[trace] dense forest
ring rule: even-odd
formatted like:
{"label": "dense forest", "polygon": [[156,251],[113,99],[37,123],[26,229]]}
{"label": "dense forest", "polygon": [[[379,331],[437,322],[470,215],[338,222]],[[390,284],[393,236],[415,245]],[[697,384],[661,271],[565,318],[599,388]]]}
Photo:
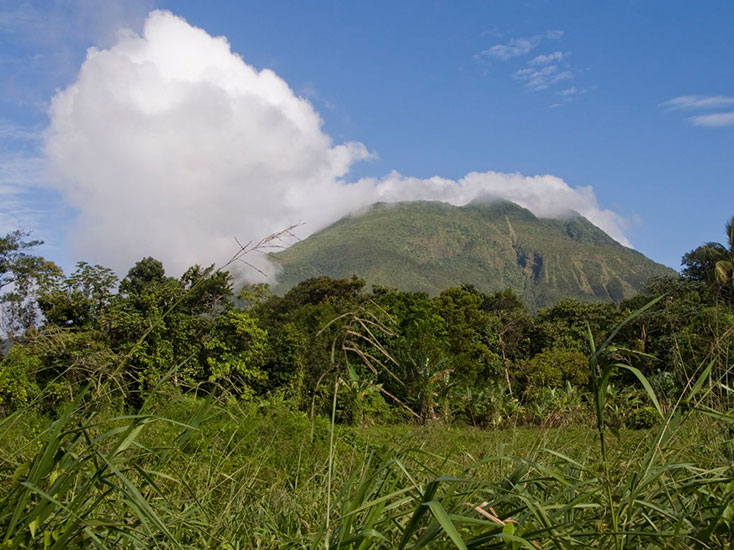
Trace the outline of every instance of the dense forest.
{"label": "dense forest", "polygon": [[[437,296],[378,287],[367,290],[360,278],[336,280],[324,276],[305,280],[282,296],[272,296],[268,284],[247,284],[236,290],[230,271],[194,265],[179,278],[167,276],[161,261],[148,257],[135,264],[121,281],[107,268],[81,263],[68,275],[52,263],[30,253],[37,244],[17,231],[2,240],[2,285],[12,289],[3,295],[4,327],[13,345],[4,356],[0,373],[0,407],[8,411],[44,396],[39,405],[51,410],[90,382],[99,387],[110,382],[122,390],[126,405],[136,410],[149,390],[163,383],[176,392],[209,392],[215,385],[225,387],[240,399],[282,398],[299,410],[328,415],[335,379],[344,383],[337,418],[344,423],[444,421],[491,427],[515,422],[545,424],[571,421],[585,410],[583,395],[592,388],[588,363],[592,342],[601,342],[622,320],[658,296],[664,297],[618,332],[610,359],[639,369],[664,402],[674,397],[686,386],[694,368],[716,356],[717,369],[725,368],[734,325],[731,265],[734,247],[710,243],[683,256],[683,276],[649,280],[644,293],[619,303],[588,304],[569,299],[530,315],[512,290],[485,295],[468,285],[445,289]],[[612,379],[621,424],[644,425],[652,407],[641,398],[635,375],[627,370]]]}
{"label": "dense forest", "polygon": [[[0,365],[0,435],[5,450],[0,458],[0,485],[7,494],[0,506],[0,548],[62,547],[66,544],[126,547],[185,542],[193,547],[236,548],[231,541],[240,536],[243,547],[308,547],[306,543],[348,548],[409,547],[545,547],[548,540],[560,547],[648,547],[656,538],[632,532],[655,531],[709,548],[730,542],[734,520],[731,454],[733,391],[730,376],[734,346],[734,218],[727,224],[725,243],[708,243],[684,255],[682,276],[650,279],[643,293],[619,303],[585,303],[567,299],[531,315],[512,290],[485,294],[469,284],[448,288],[436,296],[375,286],[369,289],[358,275],[348,279],[310,278],[278,297],[267,284],[236,285],[228,268],[192,266],[180,277],[167,276],[162,262],[148,256],[134,265],[121,280],[108,268],[80,262],[70,274],[35,253],[41,244],[19,230],[0,239],[0,284],[4,340]],[[580,531],[596,530],[598,544],[550,525],[574,523],[556,498],[525,497],[502,490],[494,507],[462,525],[453,488],[444,501],[429,498],[430,484],[418,491],[420,514],[378,521],[387,504],[370,491],[400,492],[393,470],[370,470],[371,459],[343,461],[343,480],[334,471],[333,459],[340,444],[373,451],[393,465],[397,455],[375,450],[402,429],[424,430],[432,426],[437,430],[519,430],[578,429],[601,438],[601,455],[587,458],[607,466],[587,471],[569,457],[562,475],[516,463],[509,475],[501,460],[495,476],[544,491],[557,482],[573,493],[563,503],[581,502],[580,479],[597,474],[603,503],[579,505],[578,516],[604,509]],[[254,432],[266,421],[277,437],[302,442],[286,484],[295,493],[307,461],[313,478],[326,483],[327,507],[315,515],[326,523],[291,519],[284,539],[281,523],[272,529],[270,542],[245,527],[200,528],[175,501],[196,500],[193,481],[166,489],[175,473],[145,469],[150,457],[123,462],[122,455],[142,453],[157,440],[169,442],[154,452],[158,469],[172,461],[174,450],[200,466],[229,458],[237,427],[221,449],[216,442],[231,426],[211,411],[247,418]],[[686,433],[689,448],[699,430],[715,430],[717,451],[729,468],[707,469],[705,483],[690,472],[647,469],[653,483],[691,484],[698,502],[662,500],[633,516],[622,529],[612,470],[620,456],[637,457],[641,435],[670,427],[693,409],[703,414]],[[213,503],[240,495],[231,485],[215,485],[204,516],[233,512]],[[146,444],[136,441],[143,427],[164,416],[168,410],[167,433],[156,433]],[[180,526],[178,534],[148,502],[163,501]],[[341,513],[332,509],[332,481],[342,480]],[[120,493],[130,498],[123,512],[105,501]],[[330,433],[326,455],[312,445]],[[366,476],[381,488],[359,489]],[[514,518],[529,515],[523,532]],[[612,447],[622,449],[616,460],[606,456]],[[232,262],[258,250],[243,248]],[[204,419],[216,417],[215,427],[204,428]],[[581,436],[576,451],[592,442]],[[612,443],[604,438],[609,431],[619,435]],[[438,471],[433,465],[415,478]],[[360,517],[361,531],[351,523]]]}

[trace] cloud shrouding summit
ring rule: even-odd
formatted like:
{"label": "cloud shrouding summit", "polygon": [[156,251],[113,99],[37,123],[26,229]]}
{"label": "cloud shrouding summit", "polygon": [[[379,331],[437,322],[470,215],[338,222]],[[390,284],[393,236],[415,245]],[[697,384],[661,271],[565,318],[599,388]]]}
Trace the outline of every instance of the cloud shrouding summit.
{"label": "cloud shrouding summit", "polygon": [[352,165],[371,156],[363,143],[335,144],[322,130],[322,119],[308,101],[295,95],[286,82],[269,69],[258,71],[232,52],[225,37],[213,37],[168,12],[155,10],[148,17],[142,35],[126,32],[107,50],[90,49],[76,81],[53,98],[45,148],[54,176],[54,185],[78,212],[77,228],[70,230],[75,255],[123,271],[146,254],[161,259],[170,271],[179,273],[194,263],[220,263],[234,253],[234,238],[256,239],[303,219],[302,237],[352,211],[376,201],[429,199],[461,204],[486,195],[513,200],[541,216],[558,216],[575,209],[624,244],[623,220],[613,212],[599,208],[591,187],[573,188],[554,176],[525,177],[519,174],[471,173],[457,181],[439,178],[415,179],[394,172],[381,179],[345,180]]}

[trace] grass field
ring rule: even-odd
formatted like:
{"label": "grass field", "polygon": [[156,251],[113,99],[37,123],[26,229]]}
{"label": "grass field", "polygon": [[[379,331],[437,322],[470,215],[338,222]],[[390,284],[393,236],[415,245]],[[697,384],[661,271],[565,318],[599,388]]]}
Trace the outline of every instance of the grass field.
{"label": "grass field", "polygon": [[690,416],[680,410],[669,414],[657,429],[607,433],[606,461],[602,455],[598,430],[590,425],[543,429],[522,427],[492,431],[446,425],[343,427],[293,411],[281,403],[251,403],[170,395],[133,416],[113,415],[114,402],[102,406],[100,399],[77,402],[55,420],[28,413],[5,418],[0,429],[0,482],[7,496],[0,503],[0,521],[5,533],[0,548],[69,548],[93,546],[112,548],[606,548],[720,548],[731,542],[734,490],[731,435],[725,423],[705,415]]}

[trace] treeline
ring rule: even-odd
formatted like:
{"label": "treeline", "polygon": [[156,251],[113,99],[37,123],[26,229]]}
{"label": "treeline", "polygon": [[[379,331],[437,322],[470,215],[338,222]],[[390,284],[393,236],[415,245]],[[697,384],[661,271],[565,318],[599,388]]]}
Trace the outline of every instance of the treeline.
{"label": "treeline", "polygon": [[[633,313],[659,296],[663,298],[622,326],[602,359],[635,367],[647,378],[664,405],[675,399],[702,365],[712,363],[712,376],[725,372],[734,340],[734,230],[727,224],[728,244],[708,243],[685,255],[682,277],[650,280],[641,295],[618,304],[587,304],[569,299],[531,315],[511,290],[486,295],[467,285],[446,289],[437,296],[380,287],[367,288],[359,277],[338,280],[322,277],[306,280],[282,296],[271,295],[268,285],[255,284],[236,289],[230,273],[194,265],[179,278],[167,276],[161,261],[148,257],[135,264],[121,281],[107,268],[80,263],[72,274],[65,274],[55,265],[31,253],[38,244],[19,231],[0,239],[0,283],[5,341],[0,368],[0,413],[31,403],[48,413],[74,398],[83,386],[118,388],[124,406],[136,411],[152,389],[174,392],[229,392],[238,399],[281,401],[310,414],[331,414],[334,392],[338,390],[335,415],[340,423],[445,421],[487,426],[521,423],[557,424],[582,420],[589,415],[588,396],[591,382],[588,359],[597,345]],[[632,371],[621,369],[610,385],[609,398],[613,424],[636,427],[652,425],[656,415]]]}

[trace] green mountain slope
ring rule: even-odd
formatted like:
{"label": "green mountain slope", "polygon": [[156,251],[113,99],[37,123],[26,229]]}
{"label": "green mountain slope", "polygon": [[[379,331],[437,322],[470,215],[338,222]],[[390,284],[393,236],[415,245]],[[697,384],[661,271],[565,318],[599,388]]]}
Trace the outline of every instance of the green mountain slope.
{"label": "green mountain slope", "polygon": [[438,202],[405,202],[392,204],[376,203],[365,212],[347,217],[272,257],[282,268],[275,291],[282,292],[307,278],[321,275],[342,278],[356,274],[374,284],[411,291],[423,291],[433,295],[448,287],[469,283],[485,293],[512,287],[531,308],[544,307],[569,296],[586,301],[618,301],[635,294],[650,276],[675,274],[673,270],[650,260],[640,253],[621,245],[580,215],[573,213],[566,219],[539,219],[529,211],[511,202],[475,203],[460,207]]}

